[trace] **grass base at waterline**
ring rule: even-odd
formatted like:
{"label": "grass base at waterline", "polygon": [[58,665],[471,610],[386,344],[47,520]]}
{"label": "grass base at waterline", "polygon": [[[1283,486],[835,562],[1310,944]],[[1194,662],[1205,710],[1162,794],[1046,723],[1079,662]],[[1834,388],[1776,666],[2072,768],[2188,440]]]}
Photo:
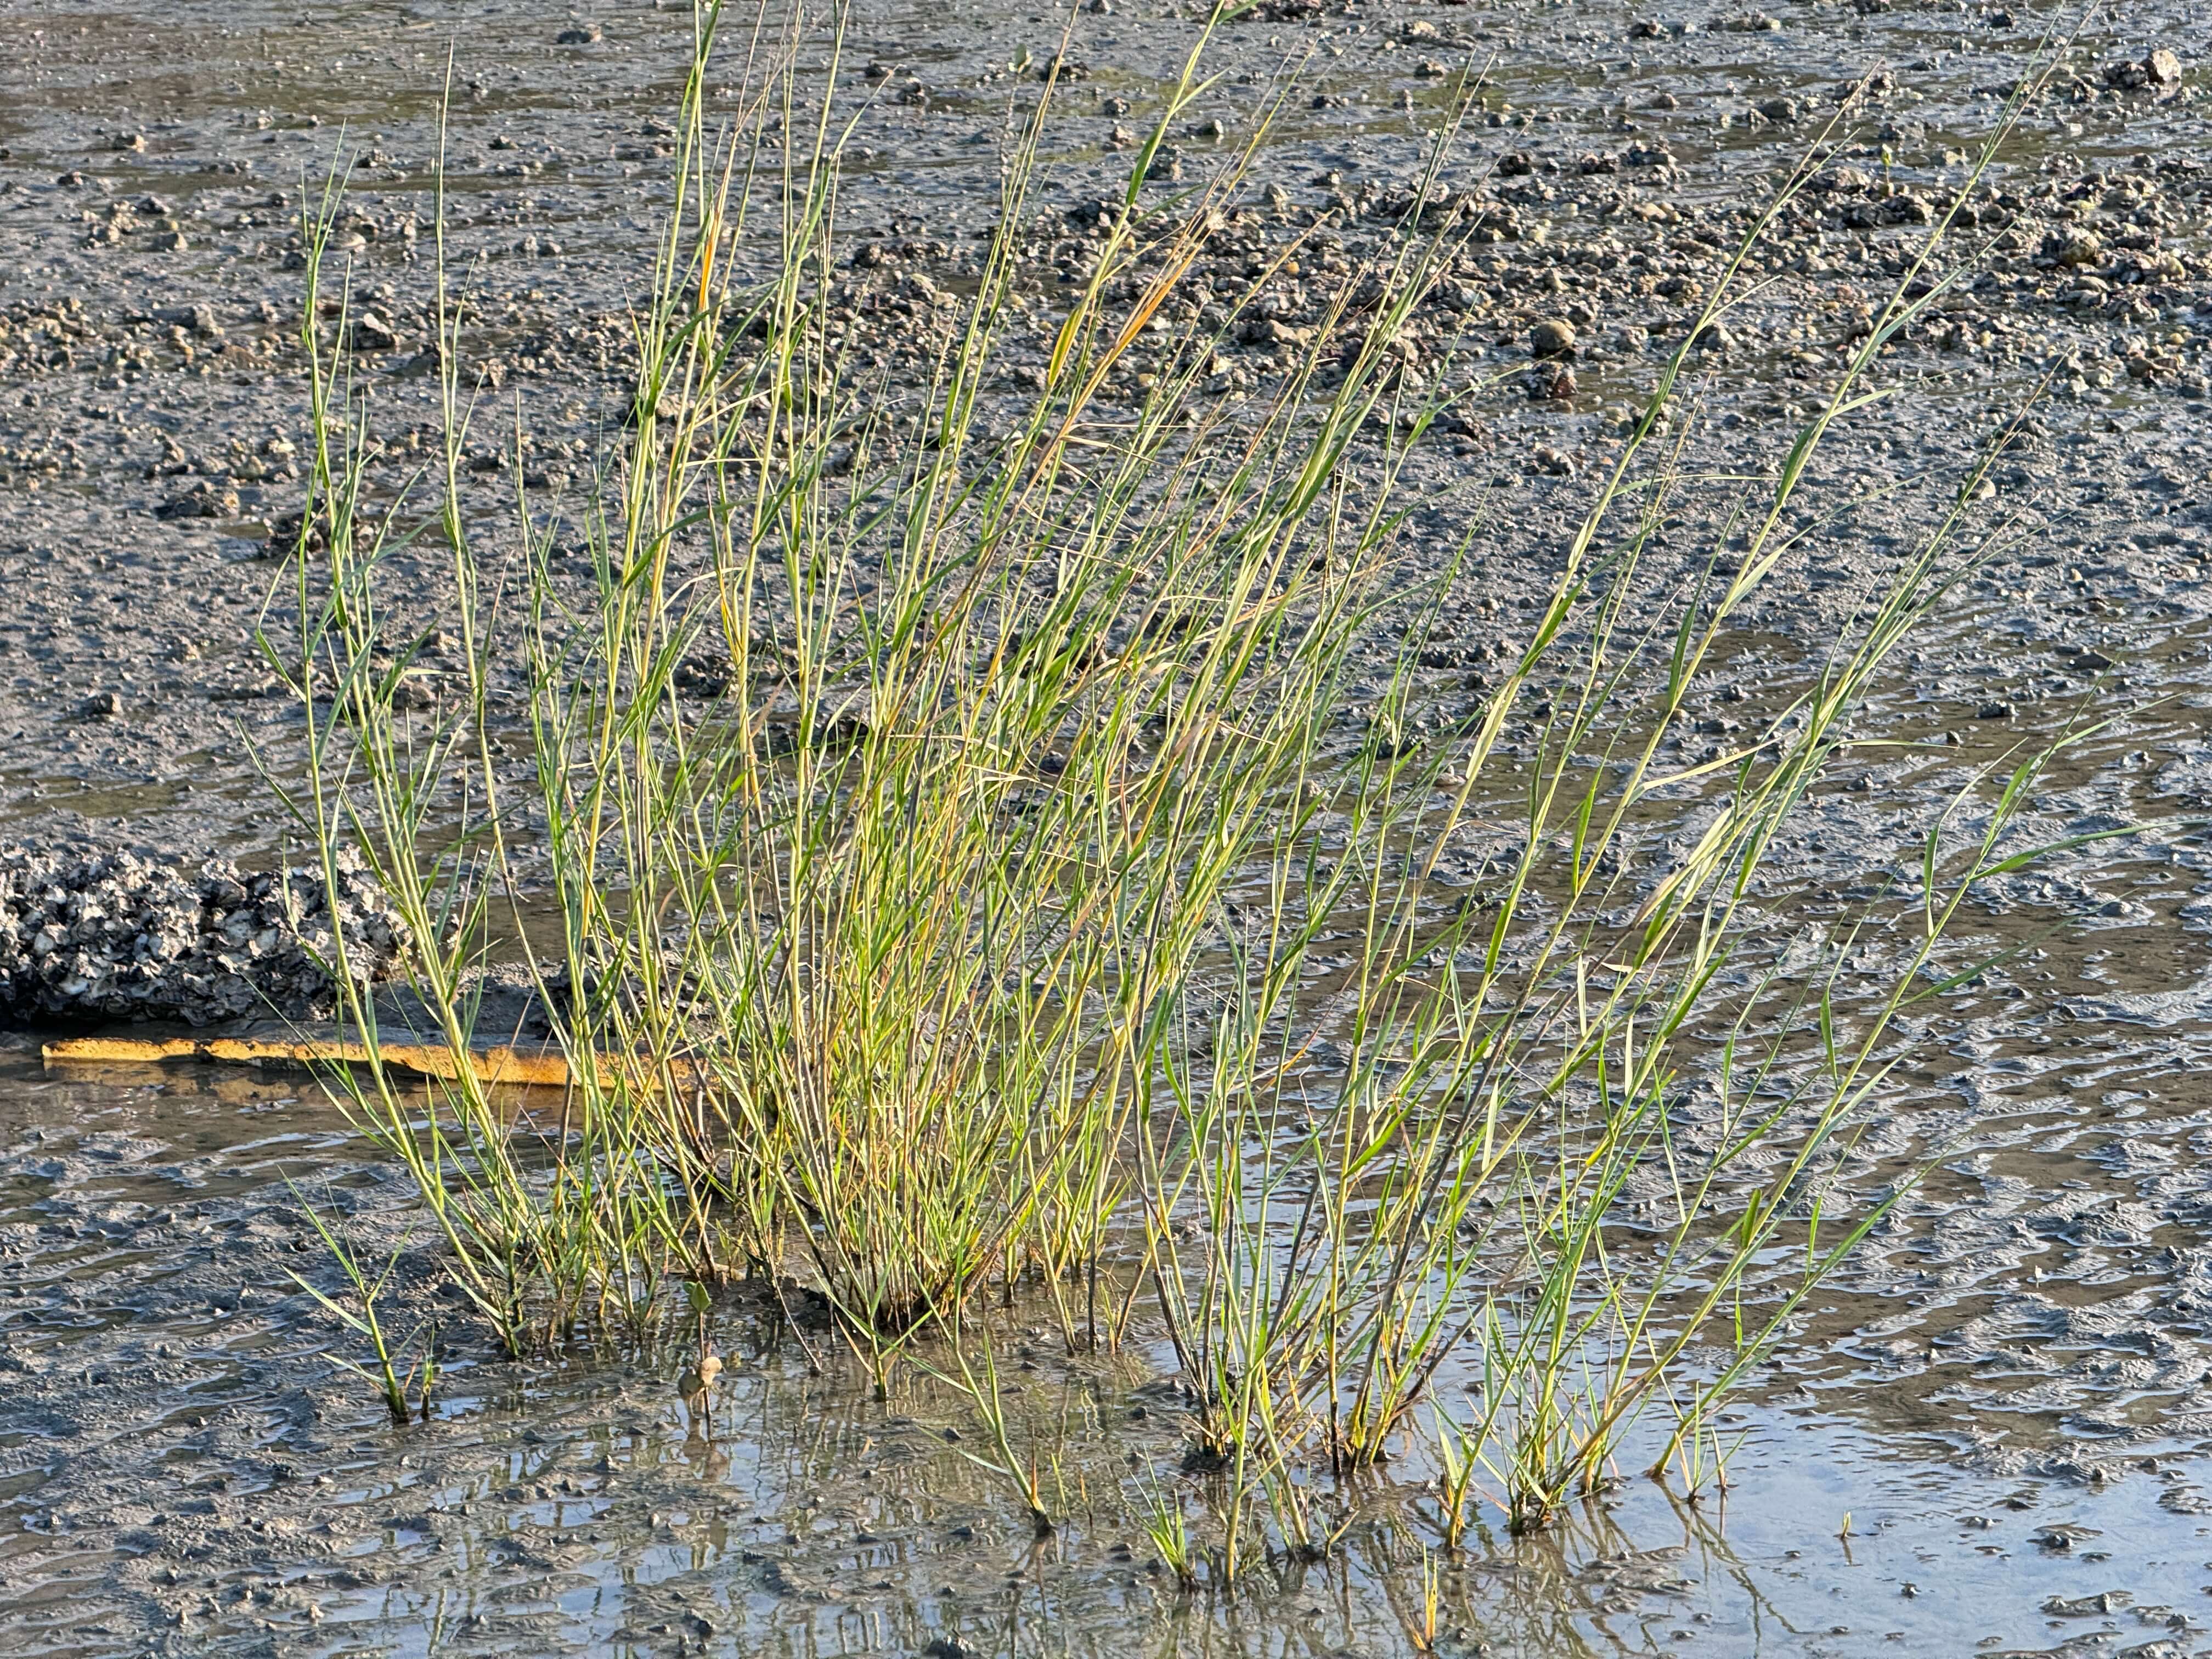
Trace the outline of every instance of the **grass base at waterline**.
{"label": "grass base at waterline", "polygon": [[[1481,543],[1418,580],[1401,550],[1403,468],[1450,401],[1392,345],[1476,226],[1419,216],[1251,402],[1208,401],[1208,365],[1242,299],[1170,303],[1259,161],[1258,137],[1172,215],[1145,209],[1149,160],[1202,82],[1202,46],[1167,99],[1030,396],[1002,394],[994,369],[1021,273],[1012,231],[1001,228],[915,432],[884,422],[827,317],[840,155],[829,123],[792,118],[787,75],[761,76],[735,125],[711,120],[704,88],[720,15],[705,8],[675,123],[677,202],[654,250],[630,414],[577,519],[490,550],[472,539],[460,296],[441,289],[436,352],[447,419],[422,518],[360,513],[371,427],[319,325],[337,188],[304,221],[316,444],[285,629],[265,641],[298,693],[313,750],[301,781],[269,775],[330,868],[358,845],[417,942],[410,988],[455,1053],[473,1041],[472,977],[498,939],[550,937],[535,989],[575,1078],[555,1121],[520,1136],[471,1071],[417,1098],[379,1063],[332,1079],[357,1124],[410,1170],[465,1299],[519,1356],[591,1334],[647,1345],[681,1313],[674,1287],[753,1278],[821,1301],[827,1328],[792,1328],[819,1365],[847,1347],[884,1398],[917,1365],[954,1378],[990,1432],[982,1461],[1045,1528],[1063,1504],[1006,1407],[1003,1351],[960,1345],[989,1310],[1039,1298],[1068,1353],[1157,1352],[1176,1376],[1188,1442],[1206,1475],[1214,1579],[1337,1544],[1340,1494],[1432,1431],[1457,1540],[1478,1493],[1527,1530],[1597,1488],[1655,1416],[1660,1464],[1716,1468],[1713,1409],[1882,1209],[1835,1186],[1856,1119],[1908,1046],[1907,1004],[1955,978],[1944,934],[1975,884],[2031,857],[2011,837],[2036,762],[1928,834],[1894,969],[1872,994],[1839,990],[1842,939],[1784,957],[1770,855],[1892,653],[1968,566],[1980,460],[1858,623],[1726,753],[1686,763],[1668,740],[1791,542],[1822,437],[1859,409],[1883,343],[1924,308],[1942,218],[1698,592],[1661,591],[1641,561],[1690,472],[1657,442],[1692,348],[1669,362],[1495,680],[1474,701],[1424,672]],[[398,694],[418,641],[391,628],[394,538],[444,545],[465,690],[428,709]],[[1106,419],[1095,399],[1133,341],[1165,331],[1170,366],[1128,419]],[[1009,148],[1001,227],[1024,223],[1052,106],[1050,80]],[[1752,252],[1817,153],[1751,230],[1685,341],[1725,313]],[[553,555],[580,536],[592,575],[579,592]],[[374,1057],[377,1009],[356,994],[348,1014]]]}

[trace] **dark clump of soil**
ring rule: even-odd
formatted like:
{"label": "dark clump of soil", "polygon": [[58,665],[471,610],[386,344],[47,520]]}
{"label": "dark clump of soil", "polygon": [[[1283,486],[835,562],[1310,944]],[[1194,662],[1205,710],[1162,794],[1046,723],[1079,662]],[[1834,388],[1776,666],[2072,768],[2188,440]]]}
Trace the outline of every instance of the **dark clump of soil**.
{"label": "dark clump of soil", "polygon": [[299,1019],[334,1012],[331,968],[343,933],[346,967],[365,983],[382,979],[408,941],[404,925],[355,858],[342,854],[337,865],[343,889],[334,916],[321,872],[307,870],[251,873],[221,858],[189,866],[126,850],[50,849],[0,846],[0,1019],[46,1025],[119,1020],[180,1020],[197,1026],[271,1012]]}

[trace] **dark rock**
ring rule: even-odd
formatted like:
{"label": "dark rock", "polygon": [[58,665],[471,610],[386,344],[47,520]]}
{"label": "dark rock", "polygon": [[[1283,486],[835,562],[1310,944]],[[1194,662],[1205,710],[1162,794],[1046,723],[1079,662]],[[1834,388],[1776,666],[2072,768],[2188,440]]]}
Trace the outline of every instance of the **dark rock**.
{"label": "dark rock", "polygon": [[[211,860],[193,875],[180,866],[125,851],[45,850],[0,846],[0,1012],[15,1019],[182,1019],[194,1024],[272,1012],[295,1018],[331,1012],[335,989],[324,965],[336,957],[337,940],[321,875],[309,870],[248,873],[227,860]],[[365,984],[387,978],[408,941],[406,928],[356,857],[340,854],[337,919],[349,971]]]}
{"label": "dark rock", "polygon": [[2123,90],[2161,89],[2179,85],[2182,77],[2182,67],[2178,55],[2167,48],[2155,49],[2141,60],[2115,62],[2106,66],[2103,77],[2108,86]]}
{"label": "dark rock", "polygon": [[1561,364],[1540,367],[1528,377],[1526,388],[1531,398],[1543,400],[1563,401],[1571,399],[1578,388],[1572,370]]}
{"label": "dark rock", "polygon": [[228,519],[236,517],[240,509],[240,499],[234,489],[200,479],[155,509],[156,517],[171,520],[195,518]]}
{"label": "dark rock", "polygon": [[1575,352],[1578,338],[1573,326],[1564,319],[1550,319],[1538,323],[1530,332],[1530,349],[1533,356],[1539,357],[1571,356]]}
{"label": "dark rock", "polygon": [[374,311],[363,311],[354,319],[351,329],[351,341],[354,350],[383,352],[397,349],[400,343],[398,334]]}
{"label": "dark rock", "polygon": [[1873,183],[1871,176],[1859,169],[1848,167],[1833,167],[1817,172],[1808,181],[1808,189],[1826,193],[1860,193],[1870,189]]}

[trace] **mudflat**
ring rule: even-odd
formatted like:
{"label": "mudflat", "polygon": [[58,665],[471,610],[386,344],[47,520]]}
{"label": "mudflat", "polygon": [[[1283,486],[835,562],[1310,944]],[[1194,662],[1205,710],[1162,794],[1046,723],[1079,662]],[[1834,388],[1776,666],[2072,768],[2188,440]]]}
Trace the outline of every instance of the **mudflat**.
{"label": "mudflat", "polygon": [[[1451,1613],[1440,1651],[2196,1650],[2203,1635],[2207,1185],[2203,811],[2212,783],[2212,154],[2190,8],[1267,3],[1217,33],[1216,76],[1153,163],[1145,199],[1167,214],[1273,110],[1257,162],[1201,256],[1189,294],[1263,273],[1262,299],[1218,346],[1203,394],[1261,399],[1309,331],[1432,208],[1476,228],[1395,349],[1413,386],[1466,386],[1413,447],[1400,533],[1410,571],[1465,560],[1424,675],[1476,702],[1549,590],[1601,472],[1772,190],[1809,146],[1835,148],[1755,255],[1747,300],[1694,345],[1676,429],[1686,478],[1645,565],[1659,593],[1694,592],[1738,529],[1735,480],[1769,479],[2023,78],[2060,65],[1972,191],[1924,279],[1948,284],[1824,444],[1781,564],[1673,750],[1686,764],[1820,672],[1826,648],[2001,442],[1969,506],[1985,553],[1853,719],[1853,745],[1782,838],[1760,898],[1778,920],[1840,927],[1879,902],[1918,832],[1977,769],[2080,734],[2040,778],[2027,828],[2051,841],[2131,827],[1993,884],[1964,927],[1994,957],[1926,1016],[1917,1052],[1850,1142],[1841,1190],[1881,1195],[1918,1176],[1806,1315],[1728,1431],[1743,1436],[1724,1502],[1625,1480],[1568,1527],[1491,1536],[1444,1571]],[[888,1401],[848,1374],[817,1374],[800,1309],[781,1336],[740,1295],[727,1372],[710,1394],[678,1345],[505,1360],[441,1290],[432,1232],[311,1081],[210,1068],[48,1073],[18,1039],[0,1077],[0,1625],[15,1651],[48,1653],[1408,1651],[1428,1540],[1425,1486],[1377,1475],[1352,1543],[1232,1600],[1179,1593],[1127,1516],[1081,1493],[1180,1455],[1164,1355],[1068,1356],[1042,1323],[1012,1357],[1032,1443],[1049,1447],[1076,1520],[1035,1548],[972,1449],[963,1402],[918,1378]],[[12,838],[281,868],[297,841],[267,785],[298,761],[292,690],[254,642],[283,635],[307,432],[300,210],[345,172],[343,342],[384,446],[370,465],[385,510],[425,514],[436,442],[429,163],[453,64],[447,139],[449,268],[467,273],[472,523],[485,546],[574,514],[619,439],[631,327],[668,194],[666,125],[692,24],[680,9],[214,6],[0,18],[0,827]],[[1011,404],[1038,380],[1067,294],[1199,21],[1172,8],[1112,0],[1064,19],[998,7],[869,7],[802,64],[856,124],[840,200],[834,316],[885,405],[919,430],[934,354],[957,327],[997,215],[1009,115],[1050,66],[1060,112],[1023,228],[1026,316],[990,392]],[[398,1434],[329,1358],[349,1340],[292,1276],[339,1287],[300,1212],[301,1194],[395,1260],[390,1316],[435,1327],[446,1379],[428,1421]],[[427,544],[412,694],[434,708],[457,675]],[[1479,75],[1480,112],[1432,179],[1424,171],[1455,89]],[[1134,405],[1156,364],[1127,356],[1099,406]],[[1868,933],[1844,979],[1873,982],[1897,945]]]}

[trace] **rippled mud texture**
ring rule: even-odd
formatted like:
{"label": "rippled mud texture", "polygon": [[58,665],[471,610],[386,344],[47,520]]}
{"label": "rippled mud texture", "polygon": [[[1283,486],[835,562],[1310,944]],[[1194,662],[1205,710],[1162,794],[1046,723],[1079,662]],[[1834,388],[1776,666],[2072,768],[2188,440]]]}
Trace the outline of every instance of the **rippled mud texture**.
{"label": "rippled mud texture", "polygon": [[[2093,21],[1948,257],[1973,271],[1882,362],[1894,396],[1839,433],[1816,466],[1808,506],[1849,507],[1800,541],[1674,750],[1685,761],[1790,696],[1953,487],[1971,443],[2050,387],[1992,476],[1983,526],[2010,527],[1856,725],[1862,745],[1801,817],[1766,897],[1779,921],[1840,929],[1873,910],[1898,859],[1972,770],[2071,727],[2090,732],[2045,781],[2030,828],[2051,836],[2148,823],[1996,888],[1959,945],[2017,954],[1924,1006],[1917,1060],[1853,1146],[1839,1205],[1933,1163],[1746,1397],[1726,1505],[1629,1481],[1559,1533],[1484,1541],[1444,1572],[1449,1651],[2196,1652],[2205,1601],[2209,805],[2206,76],[2191,8],[2153,3]],[[309,1081],[197,1072],[47,1077],[21,1054],[0,1080],[0,1562],[11,1652],[1120,1652],[1406,1650],[1425,1528],[1419,1494],[1381,1482],[1371,1510],[1328,1565],[1219,1603],[1180,1596],[1154,1564],[1127,1505],[1138,1465],[1172,1471],[1175,1407],[1139,1352],[1123,1367],[1068,1362],[1037,1342],[1024,1409],[1060,1452],[1073,1519],[1035,1548],[1018,1510],[945,1438],[971,1429],[957,1401],[924,1385],[872,1402],[740,1304],[716,1310],[734,1362],[702,1412],[678,1392],[682,1353],[512,1365],[437,1294],[421,1219],[392,1170],[370,1163]],[[0,726],[9,833],[95,831],[274,863],[283,842],[243,743],[283,747],[298,716],[248,643],[276,571],[270,533],[296,505],[302,389],[294,214],[302,176],[359,152],[344,240],[391,491],[421,462],[428,155],[448,40],[457,51],[454,250],[478,264],[478,511],[487,535],[511,525],[510,465],[545,503],[573,502],[620,421],[626,307],[642,284],[689,16],[610,7],[576,22],[536,9],[251,5],[0,17]],[[1840,152],[1766,259],[1758,297],[1701,353],[1692,458],[1697,468],[1762,471],[2067,9],[2033,6],[1289,6],[1229,31],[1224,74],[1161,167],[1158,198],[1204,177],[1286,59],[1310,54],[1308,88],[1211,257],[1237,271],[1295,236],[1307,240],[1209,383],[1220,398],[1261,394],[1278,356],[1341,285],[1358,281],[1408,199],[1449,75],[1489,63],[1488,114],[1443,179],[1492,237],[1472,249],[1405,343],[1408,368],[1494,384],[1423,444],[1411,550],[1440,561],[1475,524],[1479,556],[1435,673],[1471,678],[1546,591],[1620,412],[1649,383],[1770,184],[1835,111],[1857,99]],[[911,410],[917,348],[951,326],[992,198],[1006,102],[1058,40],[1058,20],[991,9],[872,9],[859,21],[839,96],[872,100],[847,185],[841,321]],[[1030,289],[1039,324],[1007,362],[1014,396],[1193,24],[1124,0],[1079,18]],[[337,1288],[284,1183],[402,1252],[391,1313],[404,1329],[436,1317],[446,1352],[432,1421],[396,1431],[321,1355],[360,1356],[287,1274]],[[1685,492],[1656,578],[1703,570],[1731,491]],[[1860,934],[1850,976],[1878,983],[1894,935]],[[434,639],[424,693],[439,696],[452,661]]]}
{"label": "rippled mud texture", "polygon": [[[712,1316],[730,1364],[710,1396],[685,1393],[685,1350],[520,1365],[499,1360],[439,1297],[422,1224],[389,1170],[364,1162],[307,1080],[185,1068],[46,1077],[20,1051],[0,1063],[0,1570],[9,1587],[0,1627],[11,1654],[910,1653],[1407,1652],[1428,1533],[1419,1491],[1383,1475],[1338,1557],[1260,1577],[1229,1604],[1176,1591],[1123,1498],[1140,1466],[1181,1488],[1174,1395],[1146,1379],[1144,1359],[1068,1361],[1044,1328],[1009,1353],[1017,1420],[1057,1468],[1064,1526],[1046,1543],[960,1453],[975,1428],[956,1396],[915,1381],[880,1403],[841,1372],[823,1379],[741,1293]],[[1939,1425],[1900,1425],[1875,1362],[1840,1351],[1799,1369],[1815,1398],[1775,1381],[1732,1413],[1736,1491],[1693,1505],[1643,1480],[1625,1481],[1553,1531],[1522,1540],[1485,1534],[1442,1568],[1447,1653],[1613,1654],[1690,1641],[1693,1650],[1783,1655],[2051,1650],[2186,1654],[2203,1646],[2204,1496],[2185,1425],[2083,1479],[2080,1467],[1956,1468],[1941,1461]],[[402,1251],[386,1312],[398,1330],[436,1318],[445,1371],[429,1420],[400,1429],[321,1356],[353,1351],[288,1275],[338,1289],[299,1206],[346,1216],[367,1249]],[[2003,1420],[1993,1398],[1958,1395],[1944,1416]]]}

